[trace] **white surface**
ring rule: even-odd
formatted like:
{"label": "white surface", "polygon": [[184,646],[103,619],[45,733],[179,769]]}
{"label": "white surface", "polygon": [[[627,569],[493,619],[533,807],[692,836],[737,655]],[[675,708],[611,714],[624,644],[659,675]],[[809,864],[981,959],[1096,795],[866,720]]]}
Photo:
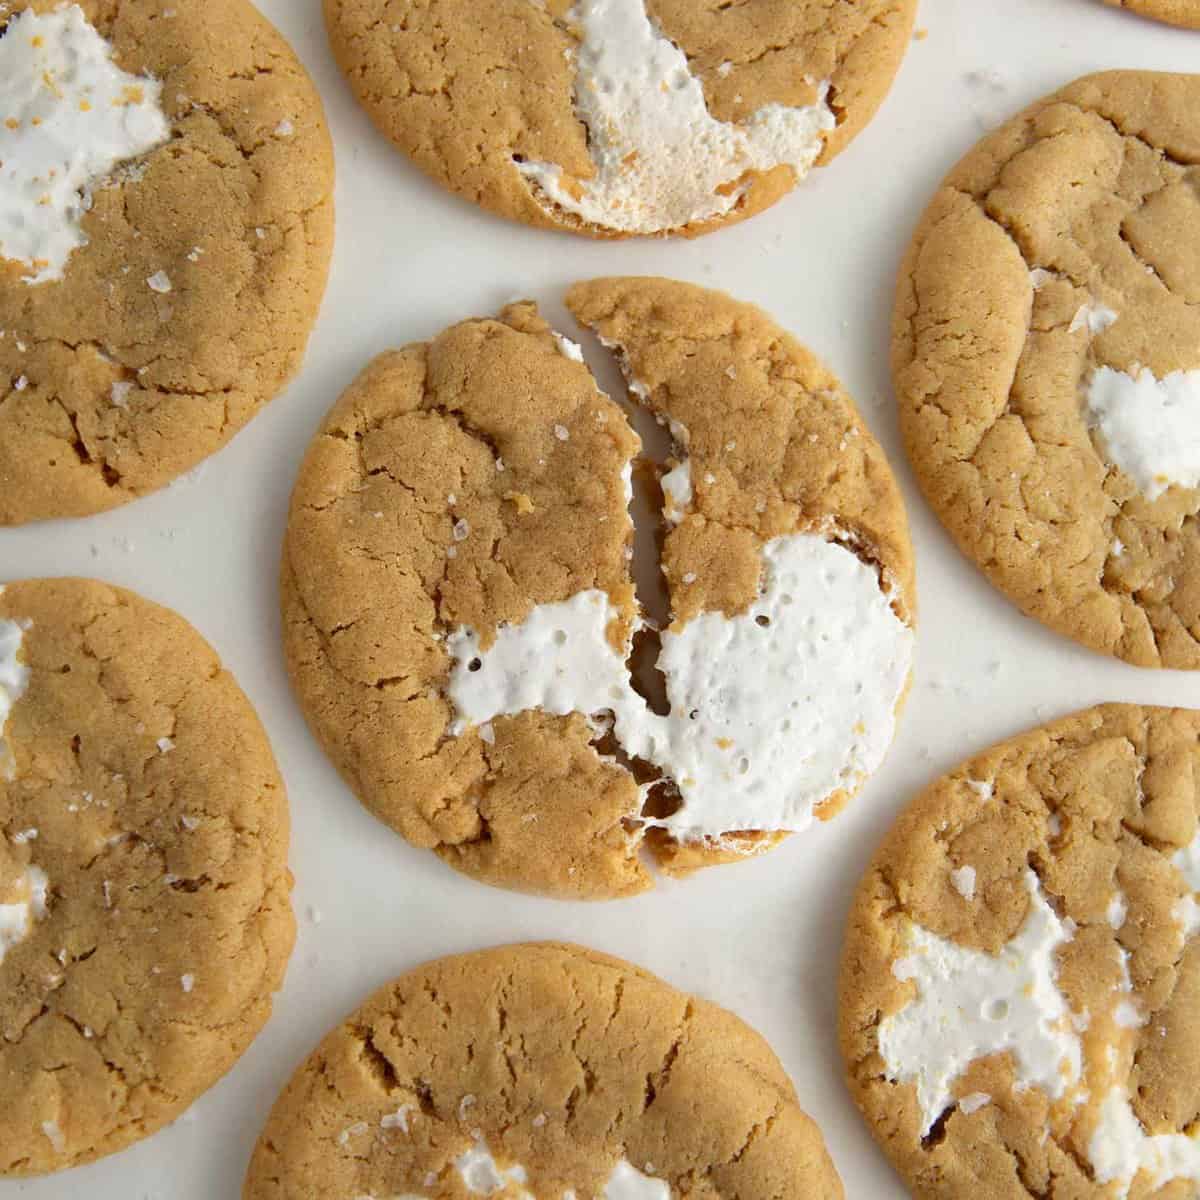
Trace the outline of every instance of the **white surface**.
{"label": "white surface", "polygon": [[[1115,66],[1196,69],[1200,36],[1150,24],[1087,0],[925,0],[919,20],[930,36],[914,44],[892,95],[873,123],[830,169],[816,171],[793,196],[752,222],[692,243],[595,244],[511,226],[443,193],[383,144],[344,88],[325,45],[318,0],[262,0],[317,77],[333,124],[339,158],[339,240],[331,286],[303,377],[193,479],[106,517],[0,532],[0,576],[83,573],[126,584],[181,611],[214,643],[259,708],[290,786],[299,941],[274,1019],[237,1068],[174,1127],[111,1160],[45,1181],[0,1183],[0,1200],[206,1200],[236,1197],[252,1145],[278,1089],[320,1036],[378,984],[429,957],[525,938],[570,938],[628,958],[739,1013],[768,1037],[794,1078],[803,1105],[820,1122],[851,1197],[898,1200],[907,1194],[867,1134],[843,1087],[835,1037],[835,985],[842,926],[858,876],[892,815],[932,776],[994,741],[1050,717],[1105,699],[1200,705],[1200,676],[1146,672],[1090,654],[1021,617],[955,550],[918,494],[899,446],[887,372],[888,325],[895,270],[913,226],[939,178],[993,121],[1086,71]],[[614,272],[657,272],[723,288],[762,305],[840,373],[891,457],[908,499],[917,548],[922,627],[914,687],[892,754],[845,813],[758,860],[714,870],[640,898],[595,907],[500,893],[463,878],[385,830],[352,799],[312,740],[288,691],[279,645],[275,571],[293,474],[319,419],[370,356],[388,346],[427,337],[467,314],[490,312],[514,295],[534,295],[568,333],[574,332],[559,303],[566,283]],[[596,365],[595,340],[578,335]]]}
{"label": "white surface", "polygon": [[80,221],[91,203],[90,189],[121,164],[164,143],[171,130],[159,103],[161,88],[156,81],[127,73],[111,62],[112,48],[87,21],[77,4],[43,14],[26,11],[14,18],[0,44],[0,210],[0,248],[6,258],[23,261],[33,273],[25,278],[33,285],[61,278],[71,252],[85,243]]}

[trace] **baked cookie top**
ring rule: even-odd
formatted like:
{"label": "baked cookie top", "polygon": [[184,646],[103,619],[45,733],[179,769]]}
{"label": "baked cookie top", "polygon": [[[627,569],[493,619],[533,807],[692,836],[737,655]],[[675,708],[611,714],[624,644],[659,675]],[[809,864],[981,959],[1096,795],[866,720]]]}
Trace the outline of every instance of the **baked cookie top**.
{"label": "baked cookie top", "polygon": [[700,234],[759,212],[788,192],[813,164],[829,162],[869,120],[888,89],[908,43],[916,0],[753,0],[735,5],[696,4],[693,0],[434,0],[324,0],[333,50],[355,93],[383,133],[442,185],[508,218],[602,237],[654,234]]}
{"label": "baked cookie top", "polygon": [[606,1197],[610,1200],[667,1200],[677,1196],[771,1200],[784,1196],[834,1200],[844,1193],[817,1126],[800,1110],[792,1084],[765,1040],[729,1012],[680,992],[628,963],[574,946],[541,944],[512,946],[430,962],[384,987],[327,1037],[295,1074],[272,1110],[249,1167],[243,1200],[293,1200],[317,1196],[415,1200],[458,1200],[481,1194],[512,1200]]}
{"label": "baked cookie top", "polygon": [[950,174],[925,213],[901,272],[893,331],[893,370],[906,442],[923,489],[958,544],[1025,613],[1097,650],[1143,666],[1200,667],[1200,324],[1200,76],[1114,71],[1080,80],[1035,105],[983,140]]}
{"label": "baked cookie top", "polygon": [[468,320],[426,344],[380,356],[338,401],[309,450],[294,491],[283,562],[284,641],[293,683],[313,729],[358,796],[385,822],[463,871],[494,884],[563,896],[612,897],[650,887],[643,845],[673,874],[753,854],[835,812],[883,759],[908,682],[913,640],[913,566],[902,501],[883,455],[833,375],[761,312],[716,292],[661,279],[611,279],[576,286],[567,305],[621,353],[633,393],[671,433],[670,456],[644,467],[646,491],[660,499],[661,558],[645,574],[665,582],[669,609],[652,629],[635,589],[630,504],[640,443],[621,407],[599,391],[578,347],[548,327],[531,303],[509,306],[497,320]]}
{"label": "baked cookie top", "polygon": [[332,149],[316,89],[282,37],[246,0],[173,5],[165,0],[14,1],[0,12],[0,395],[0,525],[98,512],[159,488],[222,446],[297,371],[323,292],[332,242]]}
{"label": "baked cookie top", "polygon": [[172,1120],[232,1066],[267,1019],[294,936],[286,859],[288,822],[284,790],[264,733],[247,700],[206,643],[178,616],[123,590],[80,579],[12,583],[0,591],[0,1081],[0,1176],[36,1174],[66,1168],[119,1150]]}
{"label": "baked cookie top", "polygon": [[878,1141],[917,1196],[935,1198],[1193,1196],[1200,1181],[1200,1143],[1193,1130],[1200,1098],[1200,820],[1200,712],[1111,705],[1087,710],[1017,737],[980,754],[930,786],[895,823],[860,884],[848,927],[841,976],[841,1043],[852,1091]]}
{"label": "baked cookie top", "polygon": [[1200,0],[1104,0],[1110,5],[1126,9],[1140,15],[1175,25],[1193,29],[1200,29]]}

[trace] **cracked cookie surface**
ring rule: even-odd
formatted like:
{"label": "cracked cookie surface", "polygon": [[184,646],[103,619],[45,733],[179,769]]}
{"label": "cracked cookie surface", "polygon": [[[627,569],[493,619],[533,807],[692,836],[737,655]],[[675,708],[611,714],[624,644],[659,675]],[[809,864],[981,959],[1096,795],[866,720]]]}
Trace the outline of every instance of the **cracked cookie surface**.
{"label": "cracked cookie surface", "polygon": [[[62,280],[30,285],[22,263],[0,259],[0,524],[93,513],[119,505],[161,487],[224,445],[297,372],[323,292],[333,237],[332,149],[318,93],[283,37],[245,0],[170,5],[154,0],[81,0],[86,19],[111,43],[121,69],[158,79],[171,140],[123,167],[93,191],[81,224],[87,243],[72,252]],[[7,4],[4,21],[30,8],[51,13],[55,0]]]}
{"label": "cracked cookie surface", "polygon": [[[1190,469],[1171,475],[1181,455],[1200,454],[1200,435],[1191,416],[1178,438],[1157,418],[1173,408],[1165,390],[1200,391],[1200,76],[1115,72],[1083,78],[1035,105],[983,140],[949,175],[926,211],[901,271],[893,328],[893,371],[905,440],[923,490],[962,550],[1027,614],[1097,650],[1143,666],[1200,668],[1200,491]],[[1120,385],[1106,398],[1100,384]]]}
{"label": "cracked cookie surface", "polygon": [[[633,395],[678,437],[671,460],[650,470],[656,489],[688,472],[676,495],[683,507],[660,525],[660,564],[670,606],[659,662],[672,688],[666,645],[716,621],[698,656],[716,675],[664,725],[632,690],[624,658],[642,615],[631,568],[630,473],[641,444],[620,406],[599,391],[578,349],[549,328],[531,304],[511,305],[496,320],[466,320],[432,341],[378,357],[335,405],[307,453],[293,496],[282,566],[283,638],[291,679],[312,729],[361,802],[404,837],[485,883],[581,899],[624,896],[652,886],[644,848],[671,874],[752,856],[841,807],[885,753],[906,684],[916,597],[904,506],[886,460],[834,376],[760,311],[712,291],[661,279],[608,279],[578,285],[567,299],[576,316],[621,351]],[[872,750],[803,795],[792,815],[755,822],[755,794],[738,788],[780,774],[748,750],[738,769],[738,732],[712,731],[731,775],[696,793],[648,741],[625,743],[622,713],[663,732],[657,747],[711,726],[743,684],[749,694],[798,692],[775,747],[818,744],[850,757],[862,731],[846,705],[865,692],[873,705]],[[774,653],[768,640],[787,614],[749,616],[762,595],[771,546],[807,541],[855,572],[887,647],[898,647],[887,676],[873,659],[842,688],[831,675],[805,676],[806,662],[828,663],[810,628]],[[620,678],[591,704],[569,691],[582,671],[565,666],[544,702],[507,700],[558,653],[551,640],[505,682],[493,716],[456,707],[475,679],[491,681],[489,654],[532,619],[583,599],[607,606],[593,649]],[[753,657],[738,670],[721,658],[724,634],[734,628],[795,674],[763,687]],[[742,796],[713,828],[686,824],[707,799]],[[854,661],[855,630],[835,631],[840,661]],[[844,734],[820,723],[839,705],[848,715]],[[462,653],[465,629],[481,653]]]}
{"label": "cracked cookie surface", "polygon": [[1200,890],[1200,713],[1109,704],[1064,718],[986,750],[935,782],[901,815],[872,860],[853,903],[844,946],[840,988],[840,1039],[850,1088],[877,1140],[916,1195],[923,1198],[1132,1197],[1193,1195],[1200,1180],[1200,1141],[1193,1136],[1200,1105],[1200,950],[1197,894]]}
{"label": "cracked cookie surface", "polygon": [[[824,119],[810,144],[817,163],[830,162],[867,123],[887,92],[908,43],[916,8],[914,0],[752,0],[734,5],[688,0],[645,0],[572,4],[572,0],[486,0],[484,20],[476,0],[325,0],[325,15],[335,54],[356,95],[382,132],[437,182],[489,210],[526,223],[604,237],[644,233],[700,234],[762,211],[793,188],[798,174],[791,164],[750,154],[712,190],[736,202],[648,223],[627,221],[631,205],[620,202],[603,217],[572,203],[601,178],[609,121],[589,112],[578,82],[602,81],[599,91],[625,94],[623,131],[639,125],[655,136],[623,145],[619,134],[609,149],[634,174],[657,154],[669,156],[689,140],[678,131],[705,127],[707,142],[755,128],[757,114],[778,117],[815,105]],[[694,84],[687,121],[662,137],[654,103],[660,93],[685,92]],[[612,23],[611,56],[578,58],[587,18]],[[665,75],[640,76],[655,37]],[[543,183],[560,169],[565,188],[548,190],[533,181],[529,172],[538,163]],[[636,43],[621,42],[647,16],[653,24]],[[696,171],[679,166],[667,171],[676,184]]]}
{"label": "cracked cookie surface", "polygon": [[[463,1200],[472,1194],[591,1198],[607,1194],[661,1200],[680,1195],[749,1200],[836,1200],[844,1193],[817,1126],[800,1110],[792,1084],[768,1045],[738,1018],[708,1002],[684,994],[628,963],[573,946],[542,944],[507,947],[435,961],[382,988],[318,1047],[280,1096],[255,1150],[243,1192],[244,1200],[296,1200],[311,1196]],[[630,1189],[605,1192],[615,1174]]]}
{"label": "cracked cookie surface", "polygon": [[1200,29],[1200,0],[1104,0],[1109,5],[1126,9],[1139,15],[1182,27],[1193,29]]}
{"label": "cracked cookie surface", "polygon": [[242,692],[202,638],[178,616],[123,590],[88,580],[14,582],[0,592],[0,699],[15,699],[3,728],[0,804],[0,1175],[37,1174],[66,1168],[119,1150],[170,1122],[232,1066],[268,1018],[293,942],[285,792],[263,729]]}

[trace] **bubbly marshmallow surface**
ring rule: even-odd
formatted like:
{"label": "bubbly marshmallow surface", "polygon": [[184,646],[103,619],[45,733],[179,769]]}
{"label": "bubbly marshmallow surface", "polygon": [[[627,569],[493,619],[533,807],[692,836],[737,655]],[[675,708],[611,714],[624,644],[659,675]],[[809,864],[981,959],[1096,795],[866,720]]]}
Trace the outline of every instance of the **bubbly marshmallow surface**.
{"label": "bubbly marshmallow surface", "polygon": [[1107,460],[1130,477],[1149,500],[1155,500],[1173,485],[1191,489],[1200,485],[1200,370],[1172,372],[1161,379],[1145,368],[1132,375],[1104,366],[1094,371],[1087,386],[1086,401],[1089,425],[1098,432]]}
{"label": "bubbly marshmallow surface", "polygon": [[687,842],[747,830],[801,831],[811,823],[817,806],[838,792],[853,789],[880,764],[893,737],[896,707],[906,685],[912,660],[913,633],[896,615],[875,571],[840,543],[813,532],[778,537],[764,547],[761,593],[747,612],[732,618],[709,612],[663,634],[658,666],[665,678],[670,714],[657,716],[632,688],[626,661],[630,647],[616,648],[607,635],[619,615],[603,591],[587,590],[561,603],[536,606],[521,624],[501,627],[485,652],[475,631],[460,628],[445,640],[453,662],[448,694],[458,714],[451,733],[534,708],[556,715],[613,713],[613,732],[627,753],[653,763],[676,784],[683,802],[678,812],[651,822]]}
{"label": "bubbly marshmallow surface", "polygon": [[1058,989],[1056,953],[1074,934],[1046,902],[1034,871],[1026,870],[1025,881],[1030,900],[1029,913],[1017,934],[994,956],[946,940],[910,921],[905,927],[905,952],[891,967],[897,979],[915,981],[917,993],[907,1006],[884,1019],[879,1028],[878,1044],[891,1080],[915,1084],[921,1112],[921,1136],[925,1136],[953,1101],[952,1086],[975,1060],[1004,1051],[1010,1052],[1019,1086],[1037,1086],[1055,1100],[1081,1076],[1081,1047],[1066,1000]]}
{"label": "bubbly marshmallow surface", "polygon": [[1154,1191],[1175,1180],[1187,1180],[1200,1183],[1200,1139],[1180,1133],[1148,1135],[1133,1110],[1127,1093],[1123,1087],[1114,1087],[1108,1091],[1100,1107],[1098,1123],[1088,1144],[1088,1156],[1094,1169],[1097,1183],[1104,1185],[1117,1182],[1121,1198],[1127,1196],[1132,1182],[1142,1171],[1148,1173]]}
{"label": "bubbly marshmallow surface", "polygon": [[127,73],[112,63],[112,47],[87,20],[81,8],[73,3],[42,14],[27,9],[10,20],[0,44],[0,257],[21,262],[30,269],[24,280],[32,285],[61,279],[70,254],[86,242],[80,223],[90,203],[90,189],[110,175],[118,165],[148,152],[170,139],[170,125],[160,105],[161,86],[156,80]]}
{"label": "bubbly marshmallow surface", "polygon": [[701,82],[691,74],[685,54],[653,24],[642,0],[579,0],[568,15],[581,40],[575,55],[575,107],[588,132],[595,173],[591,180],[568,179],[558,163],[523,162],[516,165],[538,195],[593,226],[634,235],[660,233],[726,215],[738,204],[747,189],[743,176],[788,165],[800,178],[812,167],[837,119],[828,103],[828,83],[819,84],[817,103],[803,107],[768,104],[742,123],[719,122],[709,113]]}

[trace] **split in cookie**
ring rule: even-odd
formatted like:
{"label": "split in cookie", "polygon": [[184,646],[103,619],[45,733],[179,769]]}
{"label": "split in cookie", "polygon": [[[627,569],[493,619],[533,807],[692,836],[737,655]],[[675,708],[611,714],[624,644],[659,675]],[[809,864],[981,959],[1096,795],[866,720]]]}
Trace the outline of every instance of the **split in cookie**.
{"label": "split in cookie", "polygon": [[1105,3],[1131,11],[1139,15],[1167,23],[1192,29],[1200,29],[1200,0],[1104,0]]}
{"label": "split in cookie", "polygon": [[865,125],[886,94],[906,48],[915,14],[915,0],[755,0],[735,5],[699,5],[690,0],[427,0],[324,0],[333,49],[358,98],[384,133],[441,184],[509,218],[601,237],[703,233],[759,212],[783,196],[815,164],[829,162]]}
{"label": "split in cookie", "polygon": [[38,1174],[70,1167],[122,1149],[171,1121],[232,1066],[267,1019],[293,942],[285,793],[265,735],[247,700],[202,638],[178,616],[120,589],[81,579],[14,583],[0,590],[0,1080],[0,1176]]}
{"label": "split in cookie", "polygon": [[543,943],[505,947],[428,963],[381,989],[321,1043],[284,1089],[257,1144],[242,1200],[306,1200],[311,1196],[356,1197],[360,1200],[444,1200],[489,1194],[514,1199],[671,1200],[675,1197],[841,1200],[843,1189],[817,1127],[800,1109],[790,1080],[765,1041],[731,1013],[682,993],[628,963],[576,947]]}
{"label": "split in cookie", "polygon": [[[716,292],[661,279],[608,279],[577,285],[567,297],[572,312],[620,354],[632,395],[670,436],[663,461],[635,466],[641,444],[621,407],[599,391],[578,347],[549,328],[531,304],[510,305],[497,320],[466,320],[432,341],[378,357],[335,405],[310,447],[293,494],[282,572],[285,648],[294,686],[312,728],[358,797],[386,823],[459,869],[493,884],[563,896],[613,897],[650,887],[643,846],[672,874],[752,855],[837,810],[884,758],[909,681],[916,596],[903,502],[884,456],[834,376],[760,311]],[[635,477],[660,502],[659,555],[635,573],[630,505]],[[647,612],[665,582],[662,612]]]}
{"label": "split in cookie", "polygon": [[1200,1097],[1200,883],[1200,712],[1112,705],[1081,712],[999,744],[934,783],[903,813],[877,853],[857,893],[847,932],[841,976],[841,1042],[851,1089],[875,1136],[917,1197],[1025,1200],[1031,1195],[1109,1198],[1194,1195],[1200,1183],[1200,1142],[1194,1129]]}
{"label": "split in cookie", "polygon": [[17,0],[0,11],[0,525],[95,513],[159,488],[224,445],[297,370],[323,293],[332,243],[332,150],[318,93],[282,36],[245,0],[176,5],[160,0],[88,0],[67,4]]}
{"label": "split in cookie", "polygon": [[1083,79],[1036,104],[979,143],[948,176],[921,221],[901,274],[893,330],[893,371],[907,446],[924,492],[960,546],[1025,613],[1090,647],[1144,666],[1200,668],[1200,195],[1200,75],[1112,72]]}

